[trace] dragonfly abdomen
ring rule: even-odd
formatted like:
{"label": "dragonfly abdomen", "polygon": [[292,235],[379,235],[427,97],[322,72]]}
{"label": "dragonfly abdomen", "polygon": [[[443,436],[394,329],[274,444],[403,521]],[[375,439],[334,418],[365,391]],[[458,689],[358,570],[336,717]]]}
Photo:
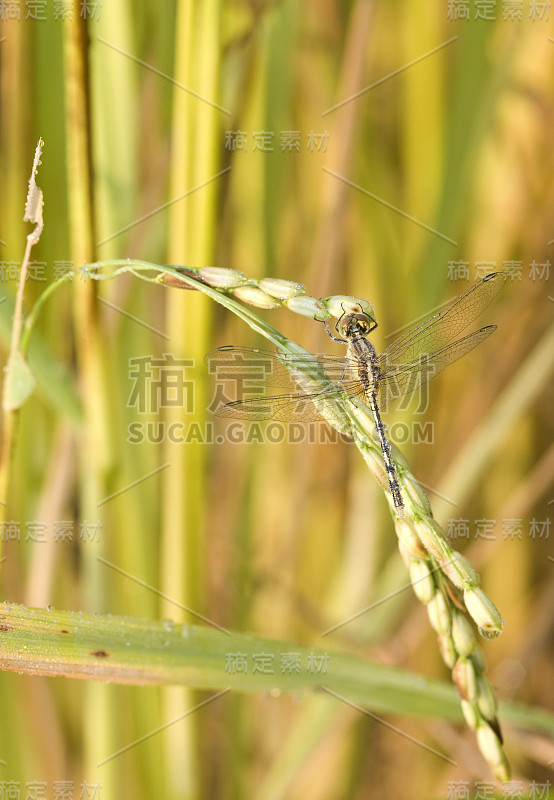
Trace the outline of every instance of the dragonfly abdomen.
{"label": "dragonfly abdomen", "polygon": [[373,415],[380,446],[382,453],[390,489],[394,502],[395,507],[398,515],[402,517],[404,508],[399,486],[396,469],[391,457],[390,446],[386,434],[384,425],[381,419],[375,391],[369,393],[368,399]]}

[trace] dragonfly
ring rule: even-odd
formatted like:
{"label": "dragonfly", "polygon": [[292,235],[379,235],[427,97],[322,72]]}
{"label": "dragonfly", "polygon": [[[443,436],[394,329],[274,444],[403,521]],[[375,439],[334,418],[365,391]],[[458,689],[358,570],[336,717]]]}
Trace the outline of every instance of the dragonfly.
{"label": "dragonfly", "polygon": [[[458,338],[495,298],[505,284],[506,274],[498,272],[488,275],[439,310],[399,336],[379,356],[367,337],[378,327],[373,316],[353,301],[343,304],[343,313],[335,325],[335,334],[324,321],[328,336],[346,346],[346,356],[277,351],[272,352],[250,347],[224,346],[206,354],[207,369],[219,381],[232,381],[239,390],[240,399],[222,403],[212,412],[217,416],[248,421],[267,420],[308,423],[326,418],[345,434],[351,432],[352,419],[346,414],[329,416],[329,410],[350,402],[350,408],[361,403],[370,410],[384,462],[388,485],[397,515],[403,516],[404,505],[389,442],[381,415],[396,400],[426,386],[428,381],[483,342],[496,330],[497,325],[490,325]],[[287,393],[272,393],[288,388]]]}

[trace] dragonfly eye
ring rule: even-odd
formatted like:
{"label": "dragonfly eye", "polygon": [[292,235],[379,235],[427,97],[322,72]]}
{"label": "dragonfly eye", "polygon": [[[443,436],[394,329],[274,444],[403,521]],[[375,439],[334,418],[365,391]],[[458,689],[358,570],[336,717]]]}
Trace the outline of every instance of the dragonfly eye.
{"label": "dragonfly eye", "polygon": [[347,339],[353,337],[366,336],[376,327],[376,323],[366,313],[356,313],[344,315],[340,319],[336,327],[339,333]]}
{"label": "dragonfly eye", "polygon": [[351,334],[352,318],[353,315],[343,315],[338,321],[335,327],[336,331],[342,336],[347,337]]}
{"label": "dragonfly eye", "polygon": [[374,330],[376,324],[373,319],[363,312],[358,314],[352,315],[351,325],[356,327],[361,334],[365,336]]}

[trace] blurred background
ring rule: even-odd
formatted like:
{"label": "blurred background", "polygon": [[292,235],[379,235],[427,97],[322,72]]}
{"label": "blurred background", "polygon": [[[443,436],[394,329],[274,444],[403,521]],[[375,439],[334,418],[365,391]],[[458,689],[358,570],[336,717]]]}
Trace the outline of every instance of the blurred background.
{"label": "blurred background", "polygon": [[[553,709],[552,448],[553,294],[551,272],[554,190],[554,27],[549,2],[386,2],[351,0],[62,3],[13,1],[0,8],[0,234],[3,353],[7,355],[15,285],[29,227],[21,221],[34,150],[40,135],[45,143],[37,182],[45,194],[45,227],[25,290],[26,311],[56,278],[88,261],[128,258],[193,267],[212,265],[302,282],[309,295],[351,294],[372,301],[379,325],[373,340],[379,351],[401,330],[492,271],[504,270],[510,278],[476,326],[498,324],[493,337],[435,381],[425,415],[412,405],[386,415],[390,434],[429,493],[435,513],[456,547],[469,556],[506,621],[503,636],[483,645],[490,679],[499,697]],[[231,629],[336,649],[449,681],[424,612],[408,589],[322,639],[321,632],[403,587],[407,581],[385,497],[347,441],[270,442],[262,435],[234,443],[206,410],[214,394],[202,357],[221,344],[265,345],[236,318],[199,293],[154,286],[127,275],[101,284],[76,278],[53,294],[42,312],[29,355],[39,386],[22,411],[4,532],[3,598],[30,605],[196,622],[176,602]],[[2,782],[40,783],[46,796],[100,786],[94,797],[173,798],[413,798],[453,796],[455,785],[474,795],[477,780],[501,797],[468,729],[434,720],[395,719],[393,724],[429,746],[445,748],[456,767],[333,698],[229,695],[155,734],[158,729],[209,695],[174,688],[107,686],[2,673],[0,677]],[[532,780],[545,786],[553,756],[544,740],[505,726],[506,748],[526,797]],[[311,319],[279,309],[259,312],[274,328],[313,351],[342,352]],[[172,358],[186,376],[184,395],[157,392]],[[98,762],[143,736],[144,740],[99,768]],[[124,577],[98,560],[99,554],[133,577]]]}

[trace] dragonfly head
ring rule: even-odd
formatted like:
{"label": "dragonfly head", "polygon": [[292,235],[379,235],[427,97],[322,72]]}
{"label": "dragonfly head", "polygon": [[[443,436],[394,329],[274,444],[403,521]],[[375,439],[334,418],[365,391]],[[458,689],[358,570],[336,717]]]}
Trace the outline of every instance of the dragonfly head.
{"label": "dragonfly head", "polygon": [[338,333],[346,339],[356,339],[365,337],[373,331],[377,326],[375,320],[368,314],[360,311],[359,313],[344,313],[337,322],[335,327]]}

